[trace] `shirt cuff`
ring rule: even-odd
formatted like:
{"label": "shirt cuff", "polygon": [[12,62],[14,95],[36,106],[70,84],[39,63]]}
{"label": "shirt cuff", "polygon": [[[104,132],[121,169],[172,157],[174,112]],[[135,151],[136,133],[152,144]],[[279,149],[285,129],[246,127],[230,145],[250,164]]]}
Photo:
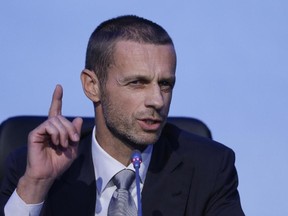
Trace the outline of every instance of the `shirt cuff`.
{"label": "shirt cuff", "polygon": [[42,208],[44,202],[39,203],[35,204],[26,204],[20,197],[17,193],[15,189],[13,193],[6,204],[4,208],[5,216],[36,216],[40,215],[40,212]]}

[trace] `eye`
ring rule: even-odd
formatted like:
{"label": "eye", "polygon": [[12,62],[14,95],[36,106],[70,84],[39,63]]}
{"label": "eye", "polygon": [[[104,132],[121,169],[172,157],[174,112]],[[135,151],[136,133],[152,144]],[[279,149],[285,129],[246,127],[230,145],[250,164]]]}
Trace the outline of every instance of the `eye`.
{"label": "eye", "polygon": [[147,83],[143,80],[132,80],[134,81],[130,81],[128,84],[129,86],[136,87],[141,87],[145,85]]}
{"label": "eye", "polygon": [[142,83],[138,80],[133,80],[135,81],[132,81],[128,84],[133,85],[137,85]]}
{"label": "eye", "polygon": [[164,81],[159,82],[160,89],[163,91],[172,91],[172,90],[174,86],[174,82],[164,80]]}

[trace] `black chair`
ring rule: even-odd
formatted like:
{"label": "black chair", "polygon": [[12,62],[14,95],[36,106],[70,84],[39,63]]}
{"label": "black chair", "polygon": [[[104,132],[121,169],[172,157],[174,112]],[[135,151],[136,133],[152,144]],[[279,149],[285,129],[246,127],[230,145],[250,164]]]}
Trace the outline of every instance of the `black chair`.
{"label": "black chair", "polygon": [[[6,159],[10,152],[21,146],[26,145],[29,132],[35,128],[48,118],[45,116],[15,116],[8,119],[1,123],[0,128],[0,183],[3,176],[4,163]],[[169,117],[168,122],[173,124],[183,130],[202,136],[209,138],[212,138],[211,132],[207,126],[203,122],[199,120],[194,118],[184,117]],[[94,117],[84,117],[83,119],[82,134],[90,132],[93,128],[94,124]],[[68,117],[71,121],[74,117]]]}

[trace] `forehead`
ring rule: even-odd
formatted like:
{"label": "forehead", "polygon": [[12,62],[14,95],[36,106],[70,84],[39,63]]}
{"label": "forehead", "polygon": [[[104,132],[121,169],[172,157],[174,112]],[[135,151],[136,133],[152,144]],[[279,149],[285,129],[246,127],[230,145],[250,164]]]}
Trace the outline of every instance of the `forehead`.
{"label": "forehead", "polygon": [[117,67],[134,68],[138,70],[144,69],[155,70],[161,70],[175,73],[176,65],[176,54],[173,45],[169,44],[165,45],[157,45],[153,44],[141,43],[130,41],[119,41],[114,45],[113,60],[113,65]]}

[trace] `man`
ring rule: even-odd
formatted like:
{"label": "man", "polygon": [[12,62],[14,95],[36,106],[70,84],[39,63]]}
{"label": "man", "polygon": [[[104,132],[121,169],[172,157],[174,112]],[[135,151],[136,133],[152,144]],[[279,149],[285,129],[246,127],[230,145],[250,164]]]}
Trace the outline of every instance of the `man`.
{"label": "man", "polygon": [[[1,190],[1,206],[5,206],[5,214],[22,215],[107,215],[110,207],[110,201],[116,186],[110,183],[113,176],[123,169],[131,169],[130,156],[133,150],[137,149],[142,152],[143,162],[140,169],[143,215],[171,215],[175,216],[186,215],[209,215],[234,216],[243,215],[237,188],[238,182],[236,170],[234,166],[234,155],[233,151],[218,143],[182,131],[174,126],[165,123],[169,110],[175,80],[176,56],[172,40],[164,29],[151,21],[134,16],[123,16],[103,22],[91,35],[87,48],[85,69],[81,72],[81,80],[85,94],[93,102],[95,114],[95,127],[92,134],[80,138],[82,119],[77,118],[70,122],[61,115],[63,89],[60,85],[56,86],[53,96],[48,119],[28,135],[28,149],[12,154],[8,166],[8,171]],[[135,202],[136,200],[135,186],[129,189]],[[27,164],[22,163],[27,159]]]}

